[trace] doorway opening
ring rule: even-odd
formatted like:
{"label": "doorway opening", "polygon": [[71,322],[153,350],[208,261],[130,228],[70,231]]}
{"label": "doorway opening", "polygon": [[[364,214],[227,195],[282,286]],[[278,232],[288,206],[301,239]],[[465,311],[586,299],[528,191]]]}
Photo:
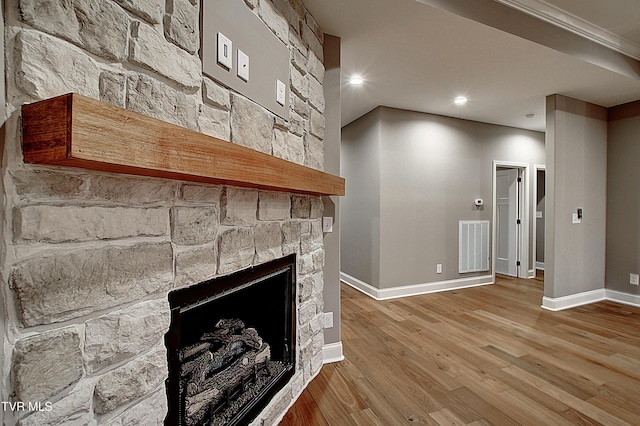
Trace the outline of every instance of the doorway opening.
{"label": "doorway opening", "polygon": [[494,274],[497,274],[521,278],[529,278],[529,265],[534,264],[530,259],[529,243],[530,235],[528,205],[528,182],[529,168],[528,164],[493,161],[493,260]]}
{"label": "doorway opening", "polygon": [[545,199],[546,191],[545,187],[546,181],[546,171],[544,165],[535,165],[534,168],[536,175],[533,198],[535,205],[535,219],[532,223],[534,239],[532,241],[536,274],[544,272],[545,258],[545,222],[546,218],[545,205]]}

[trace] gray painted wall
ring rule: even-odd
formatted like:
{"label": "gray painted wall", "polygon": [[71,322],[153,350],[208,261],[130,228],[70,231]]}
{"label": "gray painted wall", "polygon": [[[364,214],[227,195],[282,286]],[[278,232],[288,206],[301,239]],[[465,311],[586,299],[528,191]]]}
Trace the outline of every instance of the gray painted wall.
{"label": "gray painted wall", "polygon": [[[607,149],[607,112],[606,108],[558,95],[547,96],[546,121],[547,125],[546,140],[547,165],[546,170],[546,204],[545,297],[555,298],[604,288],[605,268]],[[584,216],[581,224],[572,224],[572,214],[578,208],[583,208]]]}
{"label": "gray painted wall", "polygon": [[640,273],[640,181],[637,162],[640,157],[640,144],[638,138],[640,131],[640,101],[610,109],[609,114],[607,163],[607,228],[606,251],[606,288],[623,292],[640,295],[640,288],[629,284],[629,273]]}
{"label": "gray painted wall", "polygon": [[[324,34],[324,52],[325,72],[323,84],[325,99],[325,121],[324,158],[325,171],[336,175],[340,175],[340,119],[341,115],[340,76],[340,38]],[[334,312],[334,328],[326,329],[324,334],[325,344],[337,343],[341,340],[340,333],[340,222],[339,218],[340,208],[340,197],[323,197],[324,216],[334,217],[333,233],[324,234],[325,261],[324,270],[324,312]]]}
{"label": "gray painted wall", "polygon": [[380,157],[379,148],[380,142],[379,131],[380,125],[379,121],[380,109],[376,109],[342,129],[341,164],[341,174],[346,180],[346,195],[341,201],[341,271],[372,285],[379,282],[380,236]]}
{"label": "gray painted wall", "polygon": [[[534,164],[545,164],[544,137],[542,133],[409,111],[381,107],[343,128],[342,169],[347,181],[347,194],[342,203],[342,271],[379,289],[465,278],[488,273],[458,274],[458,220],[492,220],[492,174],[493,160]],[[485,206],[478,210],[473,204],[474,198],[484,198]],[[443,263],[443,274],[436,274],[436,263]],[[366,223],[358,222],[360,212],[367,217]],[[380,218],[374,214],[377,206]]]}

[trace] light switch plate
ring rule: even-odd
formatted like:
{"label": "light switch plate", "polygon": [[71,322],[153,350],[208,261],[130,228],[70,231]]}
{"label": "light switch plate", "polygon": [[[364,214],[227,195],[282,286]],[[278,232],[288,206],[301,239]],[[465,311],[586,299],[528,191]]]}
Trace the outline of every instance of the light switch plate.
{"label": "light switch plate", "polygon": [[237,76],[246,82],[250,81],[249,80],[249,57],[242,51],[238,48],[237,55]]}
{"label": "light switch plate", "polygon": [[573,213],[572,216],[572,223],[575,224],[579,224],[581,223],[581,219],[579,218],[577,213]]}
{"label": "light switch plate", "polygon": [[284,83],[278,79],[276,81],[276,102],[282,106],[284,106],[286,101],[286,87]]}
{"label": "light switch plate", "polygon": [[218,32],[217,37],[217,62],[224,67],[231,71],[232,68],[232,44],[231,40],[222,33]]}

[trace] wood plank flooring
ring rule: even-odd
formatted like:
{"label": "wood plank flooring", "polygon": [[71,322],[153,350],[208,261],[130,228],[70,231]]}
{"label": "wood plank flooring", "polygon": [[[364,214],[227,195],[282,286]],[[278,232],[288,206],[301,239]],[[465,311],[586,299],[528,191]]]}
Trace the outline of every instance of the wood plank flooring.
{"label": "wood plank flooring", "polygon": [[343,284],[342,291],[342,337],[345,361],[326,365],[282,420],[281,425],[476,425],[640,425],[640,309],[608,302],[603,302],[560,312],[550,312],[540,308],[543,292],[543,278],[524,280],[499,277],[493,285],[384,301],[376,301]]}

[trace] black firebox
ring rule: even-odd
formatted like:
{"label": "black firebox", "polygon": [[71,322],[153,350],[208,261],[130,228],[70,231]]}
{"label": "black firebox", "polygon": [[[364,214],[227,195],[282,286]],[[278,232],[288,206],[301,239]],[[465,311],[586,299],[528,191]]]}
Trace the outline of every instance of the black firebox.
{"label": "black firebox", "polygon": [[168,406],[167,425],[246,425],[260,413],[278,391],[284,387],[295,373],[296,311],[296,255],[289,256],[228,275],[170,292],[171,326],[165,337],[168,356],[169,376],[166,383]]}

